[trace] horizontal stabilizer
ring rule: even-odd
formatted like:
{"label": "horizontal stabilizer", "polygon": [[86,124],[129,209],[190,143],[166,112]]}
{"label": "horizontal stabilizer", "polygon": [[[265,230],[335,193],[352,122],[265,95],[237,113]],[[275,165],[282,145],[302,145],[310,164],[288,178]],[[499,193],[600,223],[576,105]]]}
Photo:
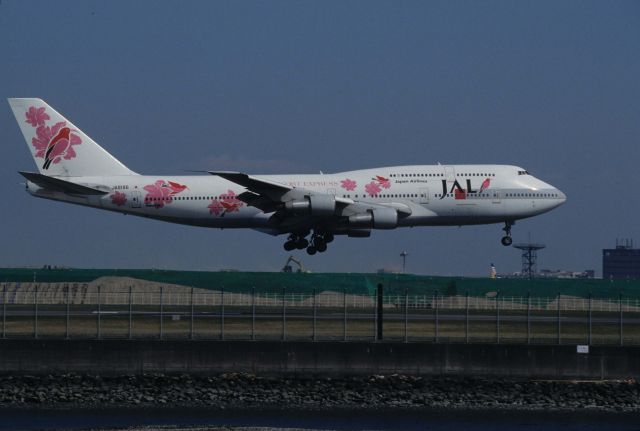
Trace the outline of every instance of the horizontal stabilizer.
{"label": "horizontal stabilizer", "polygon": [[19,173],[29,181],[36,184],[41,187],[50,190],[76,195],[104,195],[109,192],[89,187],[41,174],[32,172],[24,172],[20,171]]}

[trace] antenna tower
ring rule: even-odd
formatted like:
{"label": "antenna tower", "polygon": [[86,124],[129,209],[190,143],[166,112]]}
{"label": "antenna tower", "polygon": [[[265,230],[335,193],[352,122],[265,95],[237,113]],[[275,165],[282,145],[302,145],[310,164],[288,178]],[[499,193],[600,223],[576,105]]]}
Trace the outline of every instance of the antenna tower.
{"label": "antenna tower", "polygon": [[522,276],[531,279],[533,279],[537,271],[537,251],[545,248],[546,245],[538,243],[525,243],[515,244],[514,247],[522,251],[522,267],[521,272]]}

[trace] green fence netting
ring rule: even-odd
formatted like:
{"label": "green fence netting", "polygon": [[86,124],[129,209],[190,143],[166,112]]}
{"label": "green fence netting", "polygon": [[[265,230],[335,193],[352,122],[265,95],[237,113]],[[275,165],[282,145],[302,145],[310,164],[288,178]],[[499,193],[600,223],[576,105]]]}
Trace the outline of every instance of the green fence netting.
{"label": "green fence netting", "polygon": [[442,277],[395,274],[323,273],[232,272],[176,271],[168,270],[128,269],[52,269],[6,268],[0,270],[0,283],[13,282],[65,283],[89,283],[101,277],[128,277],[143,280],[216,290],[223,289],[234,292],[250,292],[254,287],[257,292],[276,292],[283,291],[310,294],[314,291],[345,291],[351,294],[373,294],[377,285],[381,283],[385,289],[385,294],[402,294],[406,291],[412,295],[456,295],[487,296],[499,292],[501,296],[525,296],[529,293],[536,297],[554,297],[558,294],[579,297],[615,298],[621,295],[626,298],[640,298],[640,280],[562,279],[499,279],[456,277]]}

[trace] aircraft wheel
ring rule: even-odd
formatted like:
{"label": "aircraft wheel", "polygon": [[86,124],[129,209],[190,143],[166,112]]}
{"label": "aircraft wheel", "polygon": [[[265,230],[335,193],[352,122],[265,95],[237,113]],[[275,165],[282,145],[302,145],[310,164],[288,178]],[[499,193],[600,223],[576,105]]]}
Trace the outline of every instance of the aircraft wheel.
{"label": "aircraft wheel", "polygon": [[301,250],[308,247],[309,243],[308,239],[302,238],[296,242],[296,247]]}
{"label": "aircraft wheel", "polygon": [[322,241],[316,241],[314,244],[317,250],[317,251],[321,253],[326,251],[327,250],[327,246],[326,242]]}
{"label": "aircraft wheel", "polygon": [[284,243],[284,249],[287,251],[291,251],[295,249],[296,247],[296,243],[292,241],[288,241]]}
{"label": "aircraft wheel", "polygon": [[309,255],[313,255],[316,254],[317,250],[314,246],[308,246],[306,250]]}
{"label": "aircraft wheel", "polygon": [[331,243],[334,239],[334,235],[331,233],[326,233],[323,238],[326,243]]}
{"label": "aircraft wheel", "polygon": [[512,238],[509,236],[504,236],[501,240],[502,245],[505,246],[510,246],[512,243]]}

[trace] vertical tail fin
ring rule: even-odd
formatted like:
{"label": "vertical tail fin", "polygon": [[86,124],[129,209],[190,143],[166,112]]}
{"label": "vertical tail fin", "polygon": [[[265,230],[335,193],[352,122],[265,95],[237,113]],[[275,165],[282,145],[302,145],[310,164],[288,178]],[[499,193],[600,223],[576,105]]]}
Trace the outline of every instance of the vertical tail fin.
{"label": "vertical tail fin", "polygon": [[135,174],[64,117],[40,99],[34,98],[12,98],[8,101],[38,168],[40,173],[49,176],[100,176],[131,175]]}

